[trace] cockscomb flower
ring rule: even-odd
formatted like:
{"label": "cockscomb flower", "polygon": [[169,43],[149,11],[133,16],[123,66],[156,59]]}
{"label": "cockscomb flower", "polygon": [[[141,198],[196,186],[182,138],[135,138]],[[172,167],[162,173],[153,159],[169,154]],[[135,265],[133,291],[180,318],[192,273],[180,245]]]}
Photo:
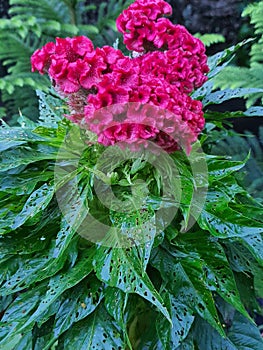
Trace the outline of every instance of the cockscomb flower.
{"label": "cockscomb flower", "polygon": [[133,58],[127,57],[120,51],[110,46],[95,49],[91,41],[83,36],[72,38],[57,38],[55,43],[48,43],[41,49],[36,51],[31,58],[32,70],[37,70],[42,74],[47,73],[50,77],[55,88],[67,101],[70,113],[65,117],[98,135],[98,141],[106,146],[121,142],[125,142],[131,145],[139,144],[147,147],[147,141],[151,141],[168,152],[172,152],[183,147],[189,152],[191,148],[191,144],[196,141],[204,126],[204,120],[201,102],[193,100],[189,95],[194,89],[201,86],[207,79],[205,75],[208,71],[207,60],[204,46],[200,40],[194,37],[182,26],[173,24],[165,16],[170,15],[172,11],[171,6],[162,0],[136,0],[117,18],[117,27],[124,37],[124,42],[129,50],[142,53]]}
{"label": "cockscomb flower", "polygon": [[91,40],[84,36],[79,36],[72,38],[56,38],[56,43],[51,42],[46,44],[42,48],[35,51],[31,58],[32,70],[33,72],[37,70],[42,74],[47,73],[50,67],[52,59],[56,60],[60,59],[64,59],[68,62],[74,62],[79,58],[83,58],[87,52],[92,52],[94,48]]}
{"label": "cockscomb flower", "polygon": [[117,24],[117,29],[124,35],[124,42],[128,49],[128,50],[146,53],[144,52],[160,50],[162,51],[179,49],[192,54],[198,62],[202,73],[208,73],[208,67],[206,61],[205,48],[203,44],[199,39],[194,37],[181,25],[175,25],[168,19],[162,16],[171,14],[172,10],[169,4],[163,5],[164,1],[147,1],[137,0],[121,13],[116,22]]}
{"label": "cockscomb flower", "polygon": [[138,27],[143,23],[147,23],[147,21],[153,21],[160,17],[164,15],[168,15],[172,14],[172,9],[170,5],[166,2],[162,0],[138,0],[133,3],[125,10],[119,16],[116,21],[117,28],[120,32],[124,34],[127,30],[132,30],[134,23]]}

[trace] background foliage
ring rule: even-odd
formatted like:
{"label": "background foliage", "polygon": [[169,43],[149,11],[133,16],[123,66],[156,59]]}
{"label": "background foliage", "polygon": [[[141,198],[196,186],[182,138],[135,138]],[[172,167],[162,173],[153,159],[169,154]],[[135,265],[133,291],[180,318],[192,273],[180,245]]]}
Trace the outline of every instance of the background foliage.
{"label": "background foliage", "polygon": [[[124,0],[101,2],[96,6],[92,4],[87,5],[85,1],[77,0],[9,0],[10,7],[8,11],[8,18],[0,19],[0,60],[7,70],[7,74],[0,80],[0,88],[5,108],[0,109],[1,115],[5,116],[9,119],[13,116],[18,116],[19,109],[26,115],[33,119],[38,116],[37,98],[35,92],[36,88],[47,92],[50,83],[46,77],[37,76],[30,72],[31,68],[30,57],[35,50],[50,41],[54,41],[55,37],[63,37],[81,35],[87,35],[96,45],[111,44],[115,41],[117,36],[115,25],[115,20],[117,16],[131,1]],[[90,23],[90,14],[96,10],[96,20]]]}
{"label": "background foliage", "polygon": [[263,202],[263,127],[260,126],[258,138],[249,131],[245,131],[244,135],[240,135],[232,131],[218,133],[216,142],[212,148],[212,153],[217,154],[226,154],[231,155],[232,158],[236,160],[243,160],[250,151],[250,157],[242,171],[236,175],[238,179],[252,196],[260,202]]}
{"label": "background foliage", "polygon": [[[258,3],[254,3],[247,6],[247,7],[243,12],[243,16],[249,16],[251,23],[255,28],[255,39],[251,46],[250,55],[249,67],[230,66],[224,70],[221,74],[218,75],[215,86],[222,88],[231,87],[231,88],[242,87],[255,87],[262,88],[263,73],[263,49],[263,0]],[[253,106],[260,98],[262,103],[263,99],[263,93],[259,91],[259,93],[246,96],[247,100],[247,106]]]}

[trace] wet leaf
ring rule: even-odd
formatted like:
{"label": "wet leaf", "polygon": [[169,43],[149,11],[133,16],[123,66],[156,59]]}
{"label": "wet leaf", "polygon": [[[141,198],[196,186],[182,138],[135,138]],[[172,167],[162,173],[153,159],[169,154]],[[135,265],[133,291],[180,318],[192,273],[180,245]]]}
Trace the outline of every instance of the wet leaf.
{"label": "wet leaf", "polygon": [[194,320],[193,312],[185,305],[178,302],[174,296],[167,294],[166,297],[166,305],[170,305],[169,310],[171,315],[172,323],[172,327],[167,320],[159,316],[156,323],[156,326],[159,338],[161,341],[164,349],[170,350],[171,349],[176,349],[179,345],[187,336]]}
{"label": "wet leaf", "polygon": [[7,150],[1,157],[0,172],[9,171],[7,170],[13,169],[22,165],[26,165],[37,162],[43,160],[52,160],[56,159],[56,153],[45,152],[39,152],[35,150],[31,149],[32,150],[24,149],[17,149],[13,150]]}
{"label": "wet leaf", "polygon": [[100,350],[107,350],[112,349],[117,350],[121,350],[125,348],[125,344],[121,336],[121,330],[114,321],[105,310],[102,306],[95,310],[92,314],[83,320],[77,323],[69,330],[64,334],[62,342],[65,348],[75,348],[81,350],[93,349]]}
{"label": "wet leaf", "polygon": [[218,181],[228,176],[234,172],[239,170],[242,169],[245,165],[249,157],[249,154],[248,157],[243,161],[236,161],[217,158],[209,157],[208,155],[207,160],[207,162],[209,174],[209,180],[212,182],[214,180]]}
{"label": "wet leaf", "polygon": [[32,284],[38,281],[40,281],[57,273],[63,266],[68,258],[68,255],[73,236],[75,235],[75,231],[71,229],[71,228],[65,220],[61,224],[61,229],[58,233],[56,238],[51,243],[49,249],[39,253],[34,257],[25,256],[16,258],[19,267],[18,267],[13,275],[9,276],[9,279],[0,288],[2,295],[7,295],[19,291]]}
{"label": "wet leaf", "polygon": [[[232,306],[241,313],[247,317],[249,316],[242,303],[235,281],[235,279],[222,246],[215,240],[211,239],[205,232],[199,231],[201,232],[189,233],[177,238],[175,246],[179,250],[183,250],[190,258],[193,252],[198,254],[198,260],[202,260],[204,265],[204,269],[206,272],[206,283],[210,290],[215,291]],[[191,259],[195,259],[194,255]]]}
{"label": "wet leaf", "polygon": [[229,89],[221,90],[215,92],[209,93],[211,94],[206,95],[202,101],[203,105],[206,106],[210,104],[219,104],[225,101],[227,101],[234,98],[238,98],[243,97],[250,94],[262,93],[263,89],[251,88],[238,88],[233,90]]}
{"label": "wet leaf", "polygon": [[73,326],[77,322],[83,319],[92,313],[97,307],[100,303],[104,295],[102,285],[96,278],[92,277],[82,281],[72,289],[65,292],[62,296],[63,298],[56,313],[54,323],[52,326],[52,332],[49,332],[49,338],[42,347],[42,350],[46,349],[46,350],[50,349],[50,347],[56,340],[62,334]]}
{"label": "wet leaf", "polygon": [[122,331],[123,336],[128,347],[132,350],[132,347],[127,330],[127,321],[126,309],[125,311],[128,301],[128,299],[129,295],[116,288],[107,287],[105,291],[105,296],[104,305],[106,310],[114,319],[115,320]]}
{"label": "wet leaf", "polygon": [[44,184],[30,195],[30,196],[26,202],[21,212],[17,215],[14,223],[12,226],[13,229],[16,229],[22,225],[29,219],[34,218],[34,216],[43,211],[48,205],[52,199],[54,194],[54,187],[50,185],[46,184]]}
{"label": "wet leaf", "polygon": [[42,317],[48,318],[55,313],[50,306],[67,290],[78,284],[81,281],[93,271],[92,262],[94,251],[91,247],[87,253],[81,257],[83,258],[79,260],[74,267],[70,268],[69,270],[56,275],[51,278],[50,279],[48,284],[46,293],[42,297],[40,302],[37,306],[36,310],[31,314],[29,318],[22,323],[11,324],[12,327],[14,327],[11,332],[4,336],[0,343],[3,346],[9,343],[10,339],[11,339],[25,330],[32,328],[35,322],[40,322]]}
{"label": "wet leaf", "polygon": [[199,319],[195,324],[194,332],[197,343],[198,349],[225,350],[261,350],[262,348],[263,342],[261,337],[259,331],[256,326],[251,323],[245,318],[239,314],[237,312],[232,321],[232,325],[227,333],[227,338],[221,337],[216,331],[212,329],[210,325]]}
{"label": "wet leaf", "polygon": [[8,141],[4,140],[5,141],[0,141],[0,152],[2,152],[8,150],[8,149],[16,147],[26,143],[26,141],[10,141],[12,140]]}
{"label": "wet leaf", "polygon": [[[224,333],[219,321],[212,294],[206,286],[206,277],[204,273],[204,266],[201,260],[188,259],[183,263],[179,262],[171,255],[163,249],[156,249],[155,253],[151,261],[152,265],[159,271],[170,293],[176,298],[177,302],[187,306],[192,312],[194,311],[206,320],[216,329],[222,334]],[[182,254],[182,257],[186,257],[186,254]]]}
{"label": "wet leaf", "polygon": [[134,249],[137,248],[111,248],[100,246],[98,245],[94,261],[94,267],[98,278],[109,285],[109,286],[118,288],[127,293],[135,293],[147,300],[156,307],[169,321],[170,319],[169,314],[160,295],[157,292],[147,274],[142,271],[140,262]]}

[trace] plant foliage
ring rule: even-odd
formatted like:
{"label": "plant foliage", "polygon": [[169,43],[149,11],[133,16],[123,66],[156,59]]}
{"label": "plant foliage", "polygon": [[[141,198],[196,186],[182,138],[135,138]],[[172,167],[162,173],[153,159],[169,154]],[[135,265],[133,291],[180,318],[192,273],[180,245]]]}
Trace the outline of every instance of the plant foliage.
{"label": "plant foliage", "polygon": [[261,126],[259,129],[259,136],[258,138],[250,132],[246,131],[243,137],[231,131],[229,134],[225,132],[218,134],[218,138],[216,143],[212,149],[212,152],[216,154],[229,154],[232,158],[236,160],[243,160],[250,151],[250,157],[245,166],[242,172],[236,174],[237,178],[245,187],[250,194],[259,201],[261,202],[263,198],[263,148],[263,129]]}
{"label": "plant foliage", "polygon": [[219,34],[204,34],[196,33],[195,36],[196,37],[200,39],[204,44],[207,47],[211,46],[213,44],[221,43],[225,42],[225,37]]}
{"label": "plant foliage", "polygon": [[[248,88],[254,87],[255,88],[262,88],[263,70],[262,71],[263,49],[263,1],[259,1],[261,2],[250,4],[243,12],[242,16],[249,16],[251,24],[255,27],[256,38],[251,46],[250,55],[250,63],[248,68],[244,67],[230,66],[217,76],[215,87],[226,88],[235,88],[239,87]],[[249,94],[246,96],[247,100],[247,107],[251,106],[257,102],[260,98],[262,103],[263,99],[262,95],[263,96],[262,92],[259,92],[255,94]]]}
{"label": "plant foliage", "polygon": [[[78,35],[84,35],[88,36],[96,43],[103,43],[112,42],[116,39],[115,28],[115,24],[113,20],[129,2],[123,0],[103,2],[98,6],[94,5],[85,5],[85,1],[77,0],[10,0],[9,19],[0,19],[0,59],[2,63],[7,69],[7,75],[0,79],[0,88],[2,95],[2,99],[7,109],[1,112],[2,116],[7,115],[9,119],[14,115],[18,115],[19,110],[32,118],[38,116],[37,99],[35,93],[36,88],[47,92],[50,83],[46,77],[33,75],[31,72],[30,57],[35,50],[57,37],[70,37]],[[89,15],[96,10],[96,20],[91,24],[89,20]]]}
{"label": "plant foliage", "polygon": [[[208,169],[208,188],[203,210],[190,230],[185,232],[189,223],[194,192],[203,186],[202,178],[197,181],[183,152],[176,152],[171,157],[178,170],[183,194],[177,215],[163,232],[156,232],[154,213],[162,192],[161,180],[157,173],[152,171],[148,163],[132,159],[117,167],[113,174],[102,174],[96,170],[97,160],[105,149],[101,146],[86,144],[80,155],[68,152],[61,154],[61,148],[66,142],[72,150],[74,143],[67,135],[72,125],[63,118],[63,103],[53,92],[46,94],[39,92],[41,120],[34,122],[21,115],[19,119],[20,126],[13,127],[3,124],[0,130],[1,163],[0,168],[0,221],[1,245],[0,262],[1,274],[0,295],[1,319],[0,346],[4,349],[24,350],[73,349],[173,349],[178,350],[203,349],[262,350],[262,341],[259,331],[247,312],[260,311],[256,299],[263,296],[262,285],[263,259],[262,240],[263,206],[254,200],[238,182],[234,174],[244,167],[247,159],[238,160],[210,154],[209,147],[227,118],[236,114],[210,112],[209,105],[250,92],[242,89],[212,92],[214,78],[231,58],[239,45],[209,58],[210,70],[208,82],[193,95],[204,101],[207,124],[201,140]],[[127,184],[135,187],[139,178],[148,179],[151,191],[146,195],[147,203],[143,210],[121,215],[107,211],[99,202],[94,189],[94,181],[99,177],[112,184],[119,198],[128,198]],[[91,214],[121,230],[124,235],[131,233],[136,222],[146,222],[143,231],[148,240],[143,244],[121,249],[110,228],[107,238],[112,244],[93,243],[78,234],[78,230],[87,213],[82,206],[83,201]],[[57,193],[65,199],[72,198],[72,204],[63,216],[57,204]],[[63,181],[55,181],[54,175],[56,163],[65,175]],[[77,140],[87,137],[77,129]],[[178,191],[175,185],[171,190]],[[76,167],[76,155],[79,161]]]}

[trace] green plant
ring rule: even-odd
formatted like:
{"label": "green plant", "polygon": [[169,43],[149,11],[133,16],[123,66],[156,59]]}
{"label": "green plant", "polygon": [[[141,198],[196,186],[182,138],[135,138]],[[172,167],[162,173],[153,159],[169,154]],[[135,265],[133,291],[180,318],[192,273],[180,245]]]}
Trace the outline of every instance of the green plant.
{"label": "green plant", "polygon": [[[11,119],[14,115],[18,116],[19,110],[34,119],[38,116],[37,99],[35,92],[36,88],[47,92],[50,83],[46,77],[36,76],[31,73],[30,58],[33,52],[47,42],[52,40],[58,36],[63,37],[80,35],[84,35],[88,36],[96,42],[101,43],[113,42],[117,36],[114,34],[115,26],[113,20],[129,2],[123,0],[103,2],[98,6],[92,5],[85,5],[85,2],[80,0],[10,0],[10,7],[9,11],[10,19],[0,19],[0,59],[7,68],[7,75],[0,80],[0,88],[2,95],[2,100],[6,108],[1,110],[1,115]],[[96,9],[98,13],[97,21],[89,22],[89,14]]]}
{"label": "green plant", "polygon": [[200,39],[204,44],[207,47],[211,46],[213,44],[221,43],[225,42],[225,38],[222,35],[218,34],[204,34],[196,33],[195,36],[196,37]]}
{"label": "green plant", "polygon": [[242,171],[236,174],[238,181],[242,183],[249,193],[261,203],[263,199],[263,130],[262,126],[259,129],[259,136],[258,138],[250,132],[245,131],[244,135],[240,135],[232,131],[228,132],[218,132],[216,141],[211,151],[213,154],[230,155],[235,160],[243,160],[250,151],[250,157]]}
{"label": "green plant", "polygon": [[[1,203],[0,216],[1,250],[0,256],[1,280],[1,345],[3,349],[25,350],[72,349],[167,349],[186,350],[247,349],[262,350],[262,339],[247,310],[260,311],[256,298],[263,297],[262,284],[263,259],[262,250],[262,205],[256,202],[237,181],[234,174],[244,167],[247,159],[236,161],[227,157],[201,153],[197,146],[188,157],[180,150],[170,156],[178,171],[180,186],[171,178],[171,190],[177,199],[179,187],[182,191],[178,213],[164,231],[156,232],[156,221],[166,219],[155,214],[162,197],[162,179],[146,160],[132,158],[119,165],[114,157],[106,161],[116,166],[114,172],[101,173],[98,167],[98,161],[105,150],[103,146],[88,142],[90,136],[63,118],[64,104],[53,91],[47,95],[40,91],[40,121],[34,122],[21,115],[18,120],[20,126],[10,127],[5,123],[0,130],[1,163],[0,168],[0,193]],[[239,45],[209,58],[210,71],[209,80],[191,96],[203,101],[207,123],[200,140],[203,150],[210,150],[211,143],[217,136],[217,128],[223,129],[223,122],[236,113],[221,113],[209,111],[209,105],[259,90],[240,89],[212,92],[214,78],[225,66]],[[121,214],[107,210],[99,200],[94,189],[94,182],[99,179],[106,185],[111,184],[118,198],[126,199],[137,194],[140,179],[146,179],[151,191],[146,195],[147,201],[142,210]],[[80,226],[88,213],[102,222],[113,226],[105,237],[96,242],[85,238],[93,227]],[[124,237],[136,238],[136,227],[143,222],[143,236],[147,239],[141,244],[121,247],[120,236],[114,234],[114,227],[118,228]],[[200,215],[193,214],[200,204],[194,194],[207,190],[207,195]],[[193,173],[193,164],[198,164],[203,157],[208,170],[199,172],[200,177]],[[168,178],[172,172],[168,162],[164,167]],[[61,213],[58,205],[61,201],[65,205]],[[170,206],[169,202],[164,204],[166,209]],[[193,225],[186,231],[193,219]]]}
{"label": "green plant", "polygon": [[[226,88],[247,87],[262,88],[263,71],[262,67],[263,53],[263,1],[248,5],[243,12],[242,16],[250,16],[250,22],[254,25],[257,38],[252,44],[250,52],[250,65],[248,68],[244,67],[230,66],[223,71],[217,77],[215,83],[215,87]],[[246,96],[247,102],[247,107],[254,105],[259,99],[263,101],[263,92],[259,92],[255,94],[249,94]]]}

